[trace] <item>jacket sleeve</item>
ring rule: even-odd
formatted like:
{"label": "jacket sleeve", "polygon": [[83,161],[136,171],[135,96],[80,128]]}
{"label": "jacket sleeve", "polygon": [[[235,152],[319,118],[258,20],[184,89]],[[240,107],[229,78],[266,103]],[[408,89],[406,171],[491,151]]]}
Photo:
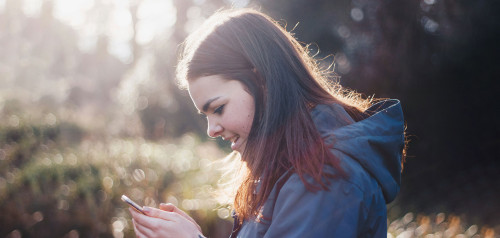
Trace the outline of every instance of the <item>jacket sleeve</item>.
{"label": "jacket sleeve", "polygon": [[342,179],[336,180],[330,180],[331,183],[328,191],[318,191],[314,193],[307,190],[305,186],[297,174],[294,174],[282,187],[276,199],[274,206],[271,223],[264,237],[285,237],[289,238],[298,237],[358,237],[362,229],[362,225],[367,213],[363,199],[363,192],[356,186]]}

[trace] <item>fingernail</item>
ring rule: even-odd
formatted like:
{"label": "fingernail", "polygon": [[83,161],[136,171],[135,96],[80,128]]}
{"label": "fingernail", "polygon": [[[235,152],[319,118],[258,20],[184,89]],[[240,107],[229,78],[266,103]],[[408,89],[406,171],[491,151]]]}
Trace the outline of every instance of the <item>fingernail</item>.
{"label": "fingernail", "polygon": [[144,206],[143,209],[143,211],[146,213],[148,213],[152,210],[148,207]]}

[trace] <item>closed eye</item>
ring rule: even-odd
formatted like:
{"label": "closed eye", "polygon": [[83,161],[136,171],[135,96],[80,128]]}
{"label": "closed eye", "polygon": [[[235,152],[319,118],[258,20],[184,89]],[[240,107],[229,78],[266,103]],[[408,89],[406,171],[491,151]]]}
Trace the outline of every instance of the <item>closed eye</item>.
{"label": "closed eye", "polygon": [[226,105],[224,104],[218,107],[214,110],[214,114],[220,114],[218,115],[222,114],[224,106]]}

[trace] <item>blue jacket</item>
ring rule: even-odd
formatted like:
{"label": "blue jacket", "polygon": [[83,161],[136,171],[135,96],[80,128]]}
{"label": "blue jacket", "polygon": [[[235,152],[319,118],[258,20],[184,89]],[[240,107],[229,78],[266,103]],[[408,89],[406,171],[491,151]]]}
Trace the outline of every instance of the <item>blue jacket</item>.
{"label": "blue jacket", "polygon": [[[319,132],[327,144],[334,142],[331,152],[340,159],[341,166],[349,177],[331,179],[328,191],[309,192],[297,174],[289,172],[283,175],[277,182],[261,210],[262,217],[259,222],[254,219],[244,221],[241,227],[235,226],[231,237],[242,237],[246,238],[263,237],[290,237],[387,237],[387,216],[386,203],[393,201],[399,191],[401,172],[401,159],[404,142],[404,124],[401,106],[398,100],[388,100],[377,103],[368,109],[369,117],[355,123],[342,107],[336,104],[328,105],[318,105],[311,112],[312,118]],[[328,171],[334,173],[332,167],[324,166]]]}

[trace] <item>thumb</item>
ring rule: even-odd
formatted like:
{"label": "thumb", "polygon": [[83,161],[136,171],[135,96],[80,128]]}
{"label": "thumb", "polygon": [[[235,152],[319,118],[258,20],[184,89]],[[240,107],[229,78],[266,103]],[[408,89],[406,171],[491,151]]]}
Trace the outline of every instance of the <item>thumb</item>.
{"label": "thumb", "polygon": [[179,209],[171,203],[161,203],[159,207],[161,210],[170,212],[174,212],[175,209]]}

